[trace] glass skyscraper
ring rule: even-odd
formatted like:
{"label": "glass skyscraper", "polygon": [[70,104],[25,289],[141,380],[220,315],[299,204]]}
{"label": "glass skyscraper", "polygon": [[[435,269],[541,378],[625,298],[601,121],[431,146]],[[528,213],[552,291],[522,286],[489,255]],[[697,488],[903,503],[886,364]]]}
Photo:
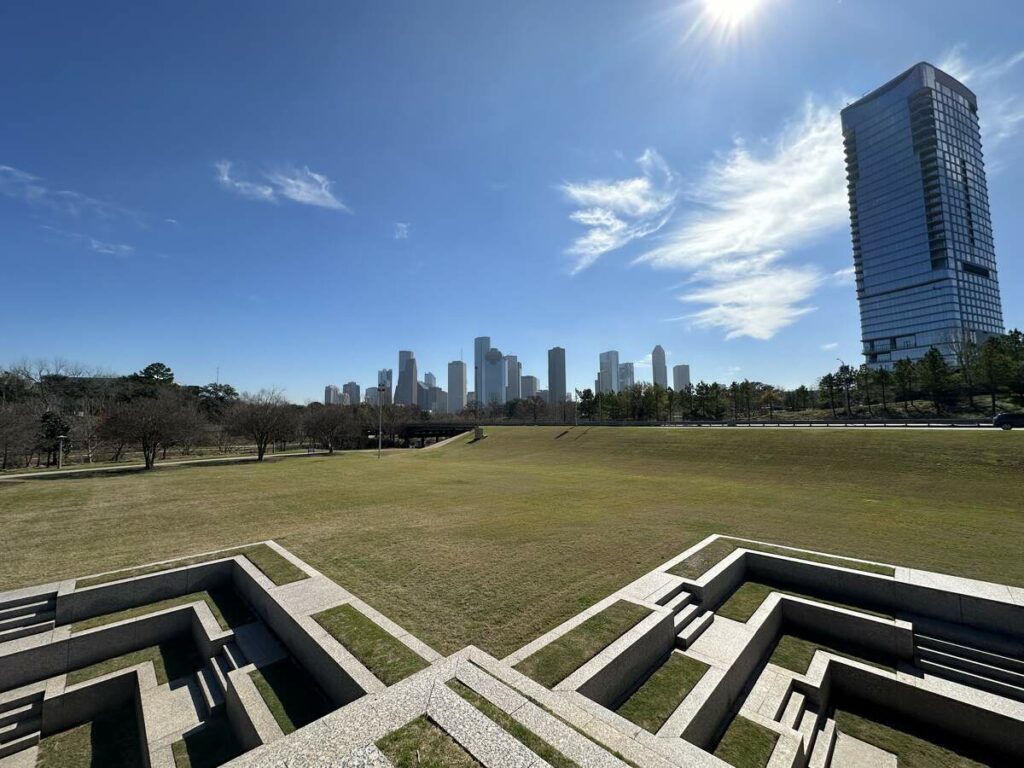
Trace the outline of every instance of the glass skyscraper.
{"label": "glass skyscraper", "polygon": [[857,295],[860,309],[863,352],[868,365],[890,367],[898,358],[919,359],[934,345],[954,364],[954,348],[957,341],[983,341],[987,336],[1004,332],[975,94],[955,79],[928,63],[921,63],[842,110]]}

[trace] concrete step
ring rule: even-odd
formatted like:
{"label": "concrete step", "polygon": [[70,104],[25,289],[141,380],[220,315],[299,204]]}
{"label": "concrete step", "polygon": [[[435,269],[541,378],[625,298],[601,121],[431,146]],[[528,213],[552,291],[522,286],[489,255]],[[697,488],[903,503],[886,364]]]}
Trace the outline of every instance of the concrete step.
{"label": "concrete step", "polygon": [[39,624],[49,620],[55,620],[55,611],[51,609],[44,609],[37,612],[27,613],[0,619],[0,633],[12,629]]}
{"label": "concrete step", "polygon": [[35,717],[41,716],[42,709],[41,700],[34,700],[15,707],[7,709],[0,713],[0,727]]}
{"label": "concrete step", "polygon": [[15,617],[42,612],[55,610],[55,600],[51,598],[3,608],[0,608],[0,623]]}
{"label": "concrete step", "polygon": [[209,666],[200,669],[197,675],[198,684],[207,713],[211,716],[219,711],[224,705],[224,691],[220,687],[215,675]]}
{"label": "concrete step", "polygon": [[697,618],[689,623],[682,632],[678,633],[676,639],[676,646],[684,651],[691,646],[710,625],[714,620],[715,614],[709,611],[702,614]]}
{"label": "concrete step", "polygon": [[13,689],[8,690],[0,694],[0,715],[12,709],[17,709],[26,704],[36,703],[41,706],[44,696],[45,689],[40,687],[37,682],[21,688]]}
{"label": "concrete step", "polygon": [[807,755],[811,754],[815,740],[818,734],[818,726],[820,713],[815,705],[805,703],[805,707],[803,712],[797,723],[796,729],[800,734],[803,741],[803,753]]}
{"label": "concrete step", "polygon": [[916,651],[919,658],[927,659],[946,666],[958,668],[970,673],[1006,682],[1017,687],[1024,689],[1024,674],[1001,667],[983,663],[974,659],[968,658],[923,646],[919,646]]}
{"label": "concrete step", "polygon": [[834,719],[826,719],[815,740],[812,753],[807,768],[830,768],[836,739],[836,728]]}
{"label": "concrete step", "polygon": [[678,634],[696,618],[700,612],[700,607],[692,603],[687,605],[675,614],[674,619],[675,632]]}
{"label": "concrete step", "polygon": [[225,645],[223,649],[223,654],[232,669],[239,669],[247,663],[247,659],[235,642],[230,642]]}
{"label": "concrete step", "polygon": [[806,700],[804,695],[796,691],[792,691],[781,718],[780,723],[785,727],[791,729],[796,730],[805,710],[806,704]]}
{"label": "concrete step", "polygon": [[1000,654],[944,639],[923,635],[915,634],[915,648],[926,648],[964,658],[971,659],[993,667],[997,667],[1015,672],[1024,675],[1024,659]]}
{"label": "concrete step", "polygon": [[210,659],[210,668],[222,693],[226,692],[228,683],[227,676],[232,669],[229,662],[225,659],[223,655],[219,655]]}
{"label": "concrete step", "polygon": [[13,741],[33,732],[38,732],[41,728],[41,724],[42,720],[41,715],[35,715],[0,727],[0,745]]}
{"label": "concrete step", "polygon": [[0,600],[0,611],[16,607],[33,604],[45,601],[56,601],[56,592],[42,592],[15,598],[11,598],[4,600]]}
{"label": "concrete step", "polygon": [[685,591],[681,591],[670,600],[663,605],[671,610],[673,614],[677,614],[684,608],[691,603],[693,597],[691,593]]}
{"label": "concrete step", "polygon": [[49,631],[54,628],[54,620],[50,620],[39,623],[0,631],[0,643],[24,637]]}
{"label": "concrete step", "polygon": [[4,742],[0,742],[0,759],[1,759],[39,744],[41,735],[40,731],[37,730],[10,741]]}
{"label": "concrete step", "polygon": [[972,687],[987,691],[1002,696],[1024,702],[1024,687],[1016,686],[1006,682],[970,672],[933,661],[916,655],[915,660],[919,668],[926,672]]}

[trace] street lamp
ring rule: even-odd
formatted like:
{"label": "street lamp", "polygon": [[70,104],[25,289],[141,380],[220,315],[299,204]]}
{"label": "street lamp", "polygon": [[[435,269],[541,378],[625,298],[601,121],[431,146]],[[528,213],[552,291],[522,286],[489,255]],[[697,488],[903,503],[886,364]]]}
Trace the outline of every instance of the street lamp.
{"label": "street lamp", "polygon": [[378,394],[378,411],[379,415],[378,432],[378,459],[382,458],[381,457],[382,433],[382,414],[384,395],[386,388],[383,384],[379,384],[377,388]]}
{"label": "street lamp", "polygon": [[57,436],[58,443],[59,447],[58,450],[58,470],[62,469],[63,459],[63,448],[64,442],[67,438],[67,436],[62,434]]}

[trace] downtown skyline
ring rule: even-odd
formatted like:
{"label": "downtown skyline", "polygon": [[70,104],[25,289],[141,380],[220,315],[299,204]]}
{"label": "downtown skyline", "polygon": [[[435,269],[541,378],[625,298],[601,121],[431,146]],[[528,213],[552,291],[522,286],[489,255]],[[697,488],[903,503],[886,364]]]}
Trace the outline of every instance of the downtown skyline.
{"label": "downtown skyline", "polygon": [[[419,371],[444,376],[450,360],[472,360],[472,338],[482,331],[546,388],[547,349],[565,347],[567,390],[592,387],[599,352],[616,349],[640,381],[652,379],[647,350],[660,340],[668,365],[692,364],[694,380],[758,380],[788,387],[810,383],[837,361],[862,362],[839,110],[920,60],[931,61],[977,92],[1005,327],[1024,326],[1024,311],[1010,289],[1024,281],[1024,225],[1014,213],[1024,202],[1022,159],[1024,52],[1004,19],[1015,5],[993,1],[964,17],[954,2],[823,4],[797,0],[764,0],[742,25],[728,26],[700,2],[550,6],[527,4],[487,11],[459,2],[440,10],[389,4],[303,13],[255,6],[241,17],[198,2],[173,15],[157,9],[38,4],[8,10],[0,37],[0,81],[12,119],[0,127],[0,254],[8,285],[4,311],[0,361],[59,357],[124,373],[161,359],[189,382],[231,381],[244,390],[279,387],[295,402],[321,400],[325,383],[372,385],[380,368],[396,369],[397,349],[415,350]],[[125,45],[156,25],[169,33],[148,45]],[[47,51],[64,50],[64,68],[47,68]]]}

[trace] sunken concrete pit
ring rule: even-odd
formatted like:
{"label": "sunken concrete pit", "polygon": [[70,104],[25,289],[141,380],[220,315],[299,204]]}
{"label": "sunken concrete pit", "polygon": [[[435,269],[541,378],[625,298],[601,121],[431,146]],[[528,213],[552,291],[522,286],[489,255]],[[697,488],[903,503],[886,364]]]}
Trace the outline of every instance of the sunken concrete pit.
{"label": "sunken concrete pit", "polygon": [[425,755],[439,764],[482,766],[798,767],[897,766],[902,754],[965,758],[981,765],[1020,765],[1024,759],[1024,589],[752,541],[713,535],[500,661],[472,646],[445,658],[274,542],[0,594],[0,768],[52,765],[90,727],[94,748],[112,717],[120,725],[105,764],[156,766],[413,766]]}

